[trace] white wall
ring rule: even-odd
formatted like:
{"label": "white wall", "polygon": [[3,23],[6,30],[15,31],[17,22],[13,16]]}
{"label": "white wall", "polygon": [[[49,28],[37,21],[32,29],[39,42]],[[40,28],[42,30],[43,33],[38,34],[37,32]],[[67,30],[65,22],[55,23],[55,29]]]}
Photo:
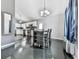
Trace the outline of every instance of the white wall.
{"label": "white wall", "polygon": [[11,15],[15,15],[15,0],[1,0],[1,11],[3,11],[13,14]]}
{"label": "white wall", "polygon": [[39,19],[39,23],[43,23],[44,27],[44,29],[49,29],[47,28],[51,29],[50,28],[52,29],[52,33],[51,37],[55,39],[58,39],[63,40],[64,38],[64,13],[60,13],[62,14],[58,14],[53,16],[51,15],[45,18],[41,19]]}
{"label": "white wall", "polygon": [[[12,15],[12,19],[14,19],[15,13],[15,0],[1,0],[1,11],[9,13]],[[3,35],[3,29],[4,31],[3,25],[4,23],[3,16],[1,16],[1,20],[2,24],[1,22],[2,26],[1,24],[2,29],[1,27],[2,31],[1,31]],[[14,25],[12,25],[12,33],[14,30]],[[14,24],[13,21],[12,23]]]}
{"label": "white wall", "polygon": [[[15,2],[15,10],[17,14],[21,17],[22,16],[25,18],[23,19],[22,17],[22,20],[26,19],[24,20],[28,19],[29,21],[31,19],[38,18],[40,23],[41,21],[44,25],[44,28],[47,29],[48,28],[52,28],[52,32],[53,30],[52,34],[52,38],[60,39],[63,40],[64,36],[64,13],[66,6],[68,2],[68,0],[46,0],[46,8],[50,10],[51,11],[51,15],[45,18],[41,18],[39,14],[39,10],[42,10],[43,8],[43,0],[15,0],[16,4]],[[16,14],[15,15],[16,17]]]}

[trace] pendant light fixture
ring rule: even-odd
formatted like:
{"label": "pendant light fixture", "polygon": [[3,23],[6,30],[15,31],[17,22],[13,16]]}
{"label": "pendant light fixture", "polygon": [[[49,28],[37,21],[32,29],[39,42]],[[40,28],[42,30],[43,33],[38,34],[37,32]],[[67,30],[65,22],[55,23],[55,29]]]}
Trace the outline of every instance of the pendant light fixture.
{"label": "pendant light fixture", "polygon": [[46,0],[44,0],[44,6],[43,10],[40,11],[40,15],[41,17],[45,17],[50,15],[50,11],[47,9],[46,8]]}

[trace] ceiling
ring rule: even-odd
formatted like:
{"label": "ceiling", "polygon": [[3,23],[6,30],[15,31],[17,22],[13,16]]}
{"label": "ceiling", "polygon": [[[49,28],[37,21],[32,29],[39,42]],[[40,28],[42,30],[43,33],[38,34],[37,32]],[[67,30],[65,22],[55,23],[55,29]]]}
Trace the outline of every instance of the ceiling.
{"label": "ceiling", "polygon": [[[18,19],[25,20],[32,19],[36,19],[40,18],[40,16],[39,11],[43,9],[43,4],[44,0],[15,0],[15,17]],[[51,11],[52,14],[51,15],[59,14],[60,13],[64,13],[64,11],[66,7],[68,0],[46,0],[46,8]]]}

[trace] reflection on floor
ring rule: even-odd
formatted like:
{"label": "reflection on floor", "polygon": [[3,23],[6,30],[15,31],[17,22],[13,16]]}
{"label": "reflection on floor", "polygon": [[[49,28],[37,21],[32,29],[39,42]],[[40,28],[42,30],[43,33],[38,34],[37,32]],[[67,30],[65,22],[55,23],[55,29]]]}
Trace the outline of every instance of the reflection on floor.
{"label": "reflection on floor", "polygon": [[50,48],[48,49],[41,49],[30,47],[26,42],[26,38],[22,38],[18,40],[16,40],[16,44],[13,46],[9,48],[2,50],[1,52],[2,56],[1,54],[1,59],[65,59],[65,57],[63,53],[63,49],[64,45],[65,45],[63,41],[56,40],[52,40],[52,43]]}

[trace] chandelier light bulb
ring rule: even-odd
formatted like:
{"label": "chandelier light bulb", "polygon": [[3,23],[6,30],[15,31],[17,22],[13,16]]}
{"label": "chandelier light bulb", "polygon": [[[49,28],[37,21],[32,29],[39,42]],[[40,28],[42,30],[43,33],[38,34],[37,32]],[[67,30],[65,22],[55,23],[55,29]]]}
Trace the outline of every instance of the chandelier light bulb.
{"label": "chandelier light bulb", "polygon": [[44,12],[42,11],[40,11],[40,12],[40,13],[42,17]]}
{"label": "chandelier light bulb", "polygon": [[44,17],[49,15],[50,13],[50,11],[48,10],[41,10],[40,13],[41,16]]}
{"label": "chandelier light bulb", "polygon": [[45,17],[50,15],[50,11],[47,9],[46,8],[46,0],[44,0],[44,8],[40,11],[40,15],[41,17]]}
{"label": "chandelier light bulb", "polygon": [[49,10],[45,10],[45,12],[48,16],[50,13],[50,11]]}

